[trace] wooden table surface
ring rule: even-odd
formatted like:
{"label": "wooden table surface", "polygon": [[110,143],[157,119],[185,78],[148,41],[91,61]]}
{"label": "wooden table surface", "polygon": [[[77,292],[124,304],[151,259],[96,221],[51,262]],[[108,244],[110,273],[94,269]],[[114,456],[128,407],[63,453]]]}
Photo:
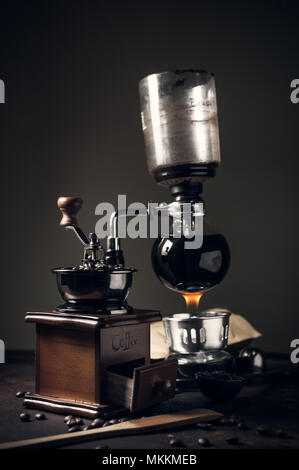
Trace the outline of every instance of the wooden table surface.
{"label": "wooden table surface", "polygon": [[[273,357],[268,359],[268,371],[280,370],[281,374],[265,379],[261,378],[246,385],[238,396],[233,400],[224,404],[216,404],[209,401],[200,392],[189,392],[176,394],[175,398],[160,405],[154,409],[155,414],[203,407],[222,412],[227,416],[239,415],[248,423],[249,430],[239,430],[235,425],[225,425],[217,424],[213,425],[214,430],[208,431],[201,430],[195,425],[189,426],[179,430],[159,432],[137,436],[122,436],[69,446],[69,448],[94,448],[100,445],[115,449],[169,449],[170,434],[183,441],[186,448],[199,448],[197,441],[200,437],[208,438],[214,448],[265,448],[272,449],[281,448],[286,449],[299,448],[299,375],[297,366],[291,366],[287,358]],[[19,418],[19,413],[23,411],[22,399],[16,397],[16,391],[33,391],[34,385],[34,367],[33,352],[7,352],[6,364],[0,364],[0,442],[8,442],[16,440],[63,433],[67,431],[63,416],[45,412],[47,419],[43,421],[33,420],[29,422],[22,422]],[[272,430],[282,429],[288,432],[289,438],[281,438],[261,435],[255,430],[258,425],[263,425]],[[238,437],[241,444],[233,446],[226,441],[227,437]],[[35,410],[28,410],[29,414],[34,418]],[[84,424],[89,424],[90,420],[84,418]]]}

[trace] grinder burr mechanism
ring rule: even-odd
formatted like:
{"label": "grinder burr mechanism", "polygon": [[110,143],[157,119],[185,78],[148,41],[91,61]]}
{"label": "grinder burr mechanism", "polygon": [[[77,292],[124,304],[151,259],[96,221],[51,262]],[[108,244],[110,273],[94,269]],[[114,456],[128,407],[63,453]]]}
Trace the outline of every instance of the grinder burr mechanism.
{"label": "grinder burr mechanism", "polygon": [[[57,307],[57,310],[61,312],[80,312],[85,311],[91,313],[109,312],[114,314],[127,313],[132,308],[127,305],[126,301],[132,282],[132,276],[135,269],[125,267],[123,255],[120,250],[109,250],[109,256],[95,233],[89,233],[89,239],[78,225],[77,218],[77,214],[82,206],[83,202],[81,198],[69,197],[59,197],[57,204],[62,214],[60,225],[68,230],[72,230],[80,241],[84,248],[83,258],[80,264],[76,266],[68,268],[56,268],[51,271],[56,274],[58,289],[65,303]],[[113,260],[115,264],[111,264]]]}
{"label": "grinder burr mechanism", "polygon": [[57,203],[58,207],[62,214],[62,218],[60,222],[60,226],[64,227],[68,230],[73,230],[79,240],[84,247],[84,254],[82,262],[81,269],[95,269],[104,266],[104,256],[99,261],[97,255],[98,250],[101,250],[105,256],[105,251],[95,233],[89,233],[89,240],[78,225],[77,219],[76,217],[83,204],[83,200],[78,197],[59,197]]}

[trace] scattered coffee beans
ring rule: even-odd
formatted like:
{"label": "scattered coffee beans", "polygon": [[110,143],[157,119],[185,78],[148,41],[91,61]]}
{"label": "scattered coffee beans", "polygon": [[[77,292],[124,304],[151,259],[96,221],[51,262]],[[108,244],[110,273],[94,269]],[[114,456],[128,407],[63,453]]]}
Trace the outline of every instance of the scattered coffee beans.
{"label": "scattered coffee beans", "polygon": [[103,426],[104,422],[102,419],[98,418],[97,418],[93,420],[91,424],[90,423],[91,428],[97,428]]}
{"label": "scattered coffee beans", "polygon": [[226,441],[228,444],[235,445],[240,444],[238,437],[228,437],[227,439],[226,437]]}
{"label": "scattered coffee beans", "polygon": [[72,417],[74,418],[70,418],[67,422],[66,420],[66,424],[68,427],[72,427],[77,425],[76,420],[76,418]]}
{"label": "scattered coffee beans", "polygon": [[256,431],[260,434],[265,436],[270,434],[269,429],[263,426],[258,426],[256,429]]}
{"label": "scattered coffee beans", "polygon": [[110,421],[109,419],[109,424],[114,425],[112,424],[116,424],[120,421],[117,419],[111,419]]}
{"label": "scattered coffee beans", "polygon": [[81,431],[81,427],[79,426],[72,426],[74,427],[70,427],[68,430],[69,433],[74,432],[76,432]]}
{"label": "scattered coffee beans", "polygon": [[64,420],[65,423],[70,420],[75,418],[74,417],[73,415],[69,415],[65,417]]}
{"label": "scattered coffee beans", "polygon": [[208,439],[204,438],[199,438],[198,441],[198,443],[200,446],[207,447],[211,445],[211,443]]}
{"label": "scattered coffee beans", "polygon": [[171,439],[169,442],[170,446],[175,447],[184,447],[184,443],[179,439]]}
{"label": "scattered coffee beans", "polygon": [[229,423],[232,425],[237,425],[238,423],[238,417],[232,416],[229,418]]}
{"label": "scattered coffee beans", "polygon": [[281,429],[279,429],[275,430],[272,434],[274,437],[283,438],[287,438],[288,436],[287,432],[285,430]]}
{"label": "scattered coffee beans", "polygon": [[75,418],[75,424],[79,426],[83,425],[84,423],[82,419],[80,418]]}
{"label": "scattered coffee beans", "polygon": [[36,413],[35,415],[35,419],[41,421],[46,419],[46,416],[42,413]]}
{"label": "scattered coffee beans", "polygon": [[242,421],[240,421],[237,425],[238,429],[243,430],[247,430],[249,429],[246,423]]}
{"label": "scattered coffee beans", "polygon": [[197,423],[197,427],[204,430],[214,430],[214,429],[211,423]]}
{"label": "scattered coffee beans", "polygon": [[230,425],[231,423],[229,418],[225,417],[224,417],[220,420],[220,424],[223,425]]}
{"label": "scattered coffee beans", "polygon": [[19,390],[16,394],[16,397],[19,398],[23,398],[24,397],[26,392],[20,391]]}
{"label": "scattered coffee beans", "polygon": [[21,412],[23,413],[20,413],[19,418],[22,420],[20,421],[28,422],[30,419],[30,415],[27,413]]}

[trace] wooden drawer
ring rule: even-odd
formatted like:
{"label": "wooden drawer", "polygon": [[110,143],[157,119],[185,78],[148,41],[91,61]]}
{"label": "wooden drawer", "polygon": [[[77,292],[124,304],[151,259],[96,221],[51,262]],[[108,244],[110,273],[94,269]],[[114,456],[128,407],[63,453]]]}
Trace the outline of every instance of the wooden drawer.
{"label": "wooden drawer", "polygon": [[149,407],[174,396],[177,374],[177,360],[173,358],[166,360],[156,361],[149,365],[139,365],[134,362],[115,366],[106,371],[106,398],[112,403],[128,408],[131,412],[140,410]]}

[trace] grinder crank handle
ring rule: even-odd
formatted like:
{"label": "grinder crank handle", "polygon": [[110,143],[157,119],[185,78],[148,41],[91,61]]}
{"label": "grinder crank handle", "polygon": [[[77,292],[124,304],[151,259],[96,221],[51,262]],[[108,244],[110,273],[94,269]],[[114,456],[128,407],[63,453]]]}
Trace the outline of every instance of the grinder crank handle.
{"label": "grinder crank handle", "polygon": [[62,218],[60,222],[60,226],[64,227],[67,229],[72,229],[75,233],[83,245],[88,245],[89,241],[84,233],[78,226],[76,216],[78,212],[81,208],[83,204],[83,200],[78,197],[59,197],[57,201],[57,205],[60,210],[62,214]]}
{"label": "grinder crank handle", "polygon": [[78,197],[59,197],[57,201],[57,205],[60,210],[62,214],[62,218],[60,222],[60,226],[64,226],[64,227],[72,225],[74,226],[78,226],[76,216],[78,212],[81,208],[83,204],[83,200]]}

